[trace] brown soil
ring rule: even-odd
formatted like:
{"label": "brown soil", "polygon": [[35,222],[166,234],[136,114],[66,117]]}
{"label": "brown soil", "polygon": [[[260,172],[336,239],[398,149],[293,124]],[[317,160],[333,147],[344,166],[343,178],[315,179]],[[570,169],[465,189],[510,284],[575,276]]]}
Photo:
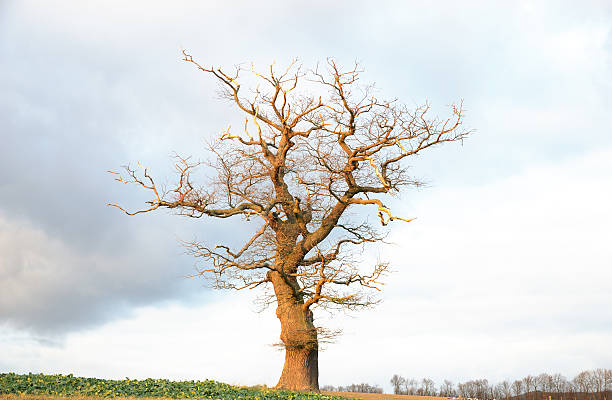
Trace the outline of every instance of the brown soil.
{"label": "brown soil", "polygon": [[321,391],[321,394],[337,396],[340,396],[348,398],[368,400],[447,400],[452,398],[444,397],[425,396],[403,395],[388,394],[366,393],[344,392],[335,392]]}

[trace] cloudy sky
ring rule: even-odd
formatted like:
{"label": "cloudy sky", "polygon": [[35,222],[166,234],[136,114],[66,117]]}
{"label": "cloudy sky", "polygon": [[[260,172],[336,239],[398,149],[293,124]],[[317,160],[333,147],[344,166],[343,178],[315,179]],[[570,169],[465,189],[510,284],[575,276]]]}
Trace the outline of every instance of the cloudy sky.
{"label": "cloudy sky", "polygon": [[178,241],[197,237],[206,243],[229,237],[241,227],[239,221],[188,220],[163,212],[129,218],[105,204],[112,201],[134,206],[146,199],[136,188],[120,185],[106,172],[140,160],[161,178],[172,176],[171,154],[206,156],[204,140],[216,136],[233,116],[231,107],[217,97],[215,83],[180,59],[181,47],[206,64],[228,66],[251,61],[256,65],[285,64],[297,56],[307,67],[332,55],[342,64],[360,61],[366,82],[375,82],[383,94],[415,107],[428,100],[437,111],[462,98],[467,110],[465,125],[476,132],[462,145],[450,144],[411,161],[415,175],[429,182],[426,188],[407,192],[393,203],[395,213],[418,220],[393,225],[389,246],[371,248],[363,261],[389,260],[395,272],[387,278],[383,303],[372,311],[338,315],[316,314],[319,325],[343,329],[343,335],[320,354],[320,383],[338,385],[366,382],[386,387],[392,374],[457,382],[473,378],[512,379],[543,372],[559,372],[571,377],[581,370],[612,366],[612,206],[612,8],[608,1],[400,1],[272,2],[0,1],[0,372],[40,372],[116,378],[214,379],[236,384],[276,384],[284,358],[275,348],[280,328],[273,309],[257,314],[252,293],[213,292],[197,279],[186,279],[195,266]]}

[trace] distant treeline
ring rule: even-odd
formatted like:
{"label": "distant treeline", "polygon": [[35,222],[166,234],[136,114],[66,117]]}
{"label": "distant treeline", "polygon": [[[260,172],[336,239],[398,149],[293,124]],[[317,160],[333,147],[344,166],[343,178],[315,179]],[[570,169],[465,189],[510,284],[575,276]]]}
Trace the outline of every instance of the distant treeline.
{"label": "distant treeline", "polygon": [[395,394],[468,398],[479,399],[548,400],[549,396],[553,400],[608,400],[612,391],[612,369],[596,369],[581,372],[570,380],[558,373],[553,375],[545,373],[535,376],[530,375],[522,379],[511,382],[507,380],[494,384],[485,379],[472,380],[455,385],[452,381],[446,380],[439,386],[431,379],[426,378],[419,380],[395,375],[390,379]]}
{"label": "distant treeline", "polygon": [[370,393],[383,393],[383,389],[377,386],[372,386],[366,383],[362,383],[360,384],[353,384],[346,386],[339,386],[337,387],[329,385],[324,386],[320,389],[323,391],[340,392],[347,392]]}

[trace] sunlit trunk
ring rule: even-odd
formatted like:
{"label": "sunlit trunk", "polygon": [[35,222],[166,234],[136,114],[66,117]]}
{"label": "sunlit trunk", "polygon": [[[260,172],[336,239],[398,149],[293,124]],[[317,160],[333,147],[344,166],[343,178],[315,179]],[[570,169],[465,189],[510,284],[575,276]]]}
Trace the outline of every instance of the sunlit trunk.
{"label": "sunlit trunk", "polygon": [[[318,391],[318,347],[317,332],[313,322],[313,315],[311,311],[304,308],[302,303],[298,301],[292,296],[277,296],[278,304],[276,313],[281,325],[281,333],[280,338],[285,350],[285,361],[281,376],[276,387],[284,389],[304,391]],[[282,294],[283,290],[277,290],[277,294]]]}
{"label": "sunlit trunk", "polygon": [[276,388],[304,391],[319,391],[318,382],[318,350],[315,348],[301,347],[303,348],[286,348],[285,361],[282,373]]}

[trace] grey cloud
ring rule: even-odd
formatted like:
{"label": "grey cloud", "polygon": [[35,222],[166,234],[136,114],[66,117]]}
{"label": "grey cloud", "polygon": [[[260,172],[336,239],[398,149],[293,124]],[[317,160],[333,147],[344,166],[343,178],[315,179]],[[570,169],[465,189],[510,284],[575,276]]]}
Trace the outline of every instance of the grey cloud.
{"label": "grey cloud", "polygon": [[[2,255],[0,262],[0,282],[3,289],[0,295],[0,315],[3,322],[17,328],[26,329],[43,334],[60,334],[73,330],[91,326],[116,318],[126,316],[131,308],[161,301],[181,298],[187,301],[198,294],[202,287],[198,282],[184,278],[193,271],[191,261],[177,250],[175,237],[157,229],[149,223],[123,232],[119,229],[107,228],[105,234],[113,235],[113,240],[101,248],[94,243],[87,249],[79,249],[67,241],[68,235],[61,236],[48,233],[24,220],[3,218],[0,221],[0,247]],[[106,229],[102,223],[92,229]],[[111,245],[116,245],[117,250],[112,250]]]}
{"label": "grey cloud", "polygon": [[[102,323],[126,315],[132,307],[173,299],[188,301],[202,289],[201,283],[182,278],[193,272],[193,260],[183,255],[177,239],[189,239],[195,235],[205,237],[223,232],[205,221],[190,224],[167,216],[130,218],[105,204],[116,201],[131,206],[141,206],[145,196],[134,187],[125,188],[105,171],[141,159],[164,179],[171,168],[169,156],[173,150],[183,152],[196,150],[209,131],[203,119],[214,120],[214,116],[199,115],[198,109],[206,109],[205,103],[193,96],[196,90],[184,79],[177,89],[175,76],[162,74],[158,66],[152,70],[126,56],[118,61],[112,54],[115,49],[103,46],[91,48],[78,31],[64,37],[53,25],[39,25],[33,29],[22,25],[21,15],[14,15],[2,29],[12,34],[0,38],[1,64],[8,73],[1,78],[0,117],[5,123],[2,134],[3,155],[0,159],[0,177],[2,254],[0,263],[0,322],[41,333],[58,334]],[[193,116],[188,127],[181,120],[183,113]],[[169,57],[178,62],[178,48]]]}
{"label": "grey cloud", "polygon": [[[538,138],[531,132],[513,132],[513,125],[490,117],[489,99],[534,106],[560,96],[560,90],[548,80],[537,94],[528,89],[552,69],[537,58],[528,65],[534,76],[526,80],[522,46],[528,44],[529,36],[513,37],[523,16],[516,9],[480,10],[496,17],[487,19],[472,14],[479,6],[454,8],[452,1],[438,8],[425,5],[375,5],[364,2],[287,6],[285,2],[271,3],[272,14],[249,2],[230,2],[222,7],[209,3],[185,3],[180,6],[161,6],[144,2],[122,3],[122,13],[114,13],[107,2],[59,2],[52,8],[42,2],[0,2],[0,87],[0,119],[3,123],[0,165],[0,215],[4,224],[0,277],[4,289],[0,295],[0,320],[37,331],[63,332],[112,320],[137,305],[172,299],[187,300],[202,287],[179,277],[191,271],[193,260],[182,256],[175,238],[211,240],[230,236],[231,224],[186,220],[166,215],[129,218],[104,204],[116,201],[135,207],[147,197],[135,188],[117,184],[105,171],[141,160],[163,179],[169,179],[171,171],[169,156],[173,151],[205,157],[202,139],[224,129],[232,115],[228,107],[215,97],[215,84],[180,60],[179,47],[184,46],[204,63],[230,66],[239,62],[284,63],[298,55],[307,65],[334,55],[345,65],[359,59],[369,81],[377,81],[385,97],[398,97],[408,105],[430,99],[436,108],[463,97],[468,109],[468,126],[479,130],[465,147],[438,150],[417,160],[414,173],[436,183],[486,180],[515,170],[536,154],[556,158],[548,137]],[[602,94],[598,89],[579,93],[576,100],[568,93],[566,107],[580,105],[582,97]],[[577,146],[583,140],[568,132],[558,140],[565,147]],[[592,132],[604,132],[610,117],[595,113],[600,120]],[[594,6],[574,21],[578,27],[598,12]],[[552,14],[546,29],[557,26],[561,14]],[[597,135],[590,146],[610,141]],[[563,90],[577,90],[575,81]],[[608,19],[597,23],[610,27]],[[15,242],[23,228],[23,240]]]}

